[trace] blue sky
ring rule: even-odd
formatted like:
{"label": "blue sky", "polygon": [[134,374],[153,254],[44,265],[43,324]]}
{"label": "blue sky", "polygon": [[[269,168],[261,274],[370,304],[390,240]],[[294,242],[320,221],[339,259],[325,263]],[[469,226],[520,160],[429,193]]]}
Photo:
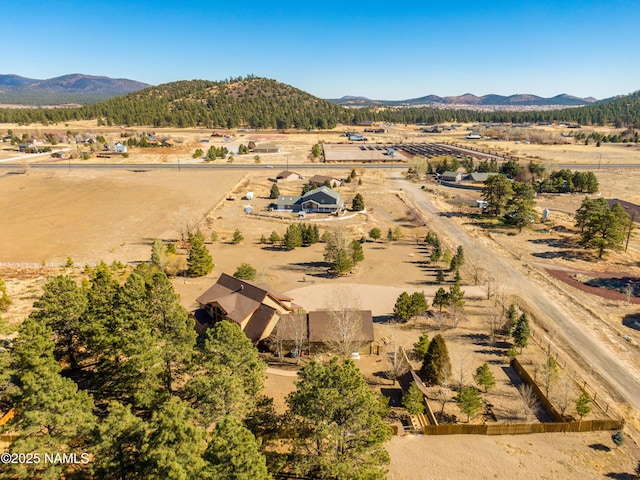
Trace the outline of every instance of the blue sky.
{"label": "blue sky", "polygon": [[232,2],[213,0],[188,2],[103,0],[88,2],[53,0],[45,2],[25,0],[3,11],[0,44],[3,48],[0,72],[41,79],[76,73],[133,79],[153,84],[189,79],[219,80],[250,73],[276,79],[325,99],[355,94],[377,99],[407,99],[425,95],[502,94],[530,93],[546,97],[562,93],[603,98],[640,90],[640,64],[637,60],[637,49],[640,44],[640,4],[637,0],[591,1],[493,1],[414,1]]}

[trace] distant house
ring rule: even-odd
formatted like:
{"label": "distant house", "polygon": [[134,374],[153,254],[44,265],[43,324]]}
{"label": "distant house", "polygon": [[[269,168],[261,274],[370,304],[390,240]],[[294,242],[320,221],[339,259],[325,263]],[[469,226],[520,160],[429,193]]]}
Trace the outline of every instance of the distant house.
{"label": "distant house", "polygon": [[127,146],[121,143],[117,142],[114,146],[114,151],[117,153],[127,153]]}
{"label": "distant house", "polygon": [[228,320],[236,323],[252,342],[256,344],[270,335],[278,321],[281,315],[299,311],[300,307],[294,304],[291,297],[274,292],[268,286],[234,278],[226,274],[222,274],[216,283],[197,298],[199,309],[192,313],[196,321],[196,328],[200,334],[219,321]]}
{"label": "distant house", "polygon": [[477,183],[483,183],[487,181],[489,177],[496,175],[496,173],[490,172],[474,172],[464,177],[464,179],[462,180]]}
{"label": "distant house", "polygon": [[334,213],[344,209],[344,202],[340,197],[339,193],[325,186],[311,190],[302,196],[281,196],[277,199],[276,204],[277,210],[284,210],[296,212],[317,213]]}
{"label": "distant house", "polygon": [[360,134],[353,134],[355,135],[350,135],[349,138],[350,141],[365,141],[368,139]]}
{"label": "distant house", "polygon": [[374,122],[373,121],[363,120],[358,123],[359,126],[373,126],[374,124]]}
{"label": "distant house", "polygon": [[480,139],[482,138],[482,134],[481,133],[476,131],[473,131],[465,136],[468,139]]}
{"label": "distant house", "polygon": [[69,159],[70,157],[71,156],[69,151],[65,150],[59,150],[61,151],[54,152],[51,154],[51,158],[62,159]]}
{"label": "distant house", "polygon": [[333,312],[329,310],[319,310],[306,313],[291,314],[281,317],[282,324],[279,328],[283,328],[278,333],[289,349],[293,346],[296,338],[296,329],[293,325],[300,325],[304,339],[304,347],[309,353],[322,351],[327,349],[327,343],[331,342],[336,336],[336,324],[338,320],[337,315],[346,314],[353,320],[357,326],[355,351],[365,354],[374,353],[374,335],[372,314],[371,310],[348,310],[344,312]]}
{"label": "distant house", "polygon": [[440,180],[446,182],[457,182],[461,181],[463,177],[463,173],[459,172],[446,171],[440,176]]}
{"label": "distant house", "polygon": [[308,179],[308,184],[317,187],[323,186],[327,181],[332,188],[342,185],[342,180],[334,177],[322,175],[315,175]]}
{"label": "distant house", "polygon": [[299,179],[302,177],[298,173],[290,171],[282,171],[276,176],[274,180],[276,183],[283,182],[294,181]]}
{"label": "distant house", "polygon": [[282,147],[277,145],[271,144],[263,144],[259,145],[256,145],[252,150],[253,153],[260,153],[264,154],[269,153],[278,153],[282,151]]}

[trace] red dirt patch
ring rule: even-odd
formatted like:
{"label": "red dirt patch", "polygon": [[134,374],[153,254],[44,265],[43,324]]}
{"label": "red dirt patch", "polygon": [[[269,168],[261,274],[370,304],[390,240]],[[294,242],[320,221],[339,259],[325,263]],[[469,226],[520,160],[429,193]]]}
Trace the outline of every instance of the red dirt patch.
{"label": "red dirt patch", "polygon": [[[609,300],[618,301],[627,301],[626,296],[622,293],[615,290],[587,285],[579,281],[572,277],[574,273],[570,271],[557,270],[551,269],[545,269],[545,271],[555,278],[571,286],[584,292],[598,296]],[[594,272],[589,272],[589,276],[596,278],[613,278],[625,276],[624,274],[617,274]],[[640,298],[631,296],[630,302],[636,304],[640,304]]]}

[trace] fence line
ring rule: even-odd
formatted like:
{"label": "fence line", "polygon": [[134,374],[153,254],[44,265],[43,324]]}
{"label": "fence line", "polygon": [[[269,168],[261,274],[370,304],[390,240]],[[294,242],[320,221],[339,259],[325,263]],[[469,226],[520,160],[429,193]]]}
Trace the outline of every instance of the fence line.
{"label": "fence line", "polygon": [[516,370],[521,377],[532,389],[534,393],[546,411],[548,413],[552,416],[555,422],[564,422],[563,416],[559,413],[555,407],[543,392],[537,384],[516,358],[513,358],[510,363],[510,366]]}
{"label": "fence line", "polygon": [[598,391],[585,380],[583,376],[572,367],[567,359],[553,344],[549,338],[544,334],[539,332],[538,329],[530,325],[530,329],[531,333],[530,338],[538,344],[541,348],[546,349],[549,353],[556,361],[561,368],[571,374],[571,378],[576,382],[583,391],[589,395],[593,403],[605,413],[611,415],[609,412],[609,403],[603,400],[602,397],[598,398]]}
{"label": "fence line", "polygon": [[475,434],[481,435],[511,435],[541,433],[548,433],[571,432],[577,433],[581,432],[602,431],[618,430],[624,427],[624,421],[620,420],[606,419],[589,420],[565,422],[541,423],[515,424],[485,425],[445,424],[424,426],[422,434],[431,435]]}

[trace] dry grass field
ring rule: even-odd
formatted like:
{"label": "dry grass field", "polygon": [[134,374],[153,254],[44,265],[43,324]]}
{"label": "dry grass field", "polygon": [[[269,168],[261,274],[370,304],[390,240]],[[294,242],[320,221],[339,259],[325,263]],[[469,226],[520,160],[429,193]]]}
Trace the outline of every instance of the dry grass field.
{"label": "dry grass field", "polygon": [[[212,135],[210,130],[155,130],[157,136],[169,135],[180,144],[172,149],[136,149],[126,158],[98,161],[127,163],[196,162],[190,155],[197,147],[246,145],[249,141],[282,145],[282,153],[260,155],[261,163],[275,168],[262,170],[154,171],[145,172],[80,170],[45,172],[33,168],[24,175],[0,173],[0,262],[64,262],[70,256],[77,265],[101,260],[131,262],[149,259],[152,239],[177,240],[176,216],[189,212],[203,216],[201,227],[207,239],[215,230],[219,240],[207,243],[217,267],[207,277],[172,280],[187,309],[195,308],[195,298],[224,272],[232,273],[241,262],[249,262],[258,270],[258,280],[293,296],[304,308],[324,308],[330,303],[333,289],[349,287],[360,308],[371,308],[377,318],[377,338],[396,338],[408,350],[424,330],[431,336],[442,330],[449,346],[453,365],[469,382],[472,370],[486,360],[500,383],[489,402],[506,411],[519,402],[500,354],[486,344],[488,320],[496,305],[484,299],[486,285],[473,286],[473,270],[466,268],[463,275],[468,301],[458,328],[443,328],[426,319],[399,326],[385,323],[400,291],[424,291],[429,300],[434,294],[433,270],[424,264],[425,249],[416,242],[428,232],[419,217],[402,200],[403,194],[384,171],[356,169],[362,186],[355,182],[338,189],[348,206],[357,191],[363,194],[368,211],[343,221],[317,222],[321,230],[339,227],[355,239],[366,235],[373,226],[385,231],[400,226],[405,237],[394,243],[368,241],[363,244],[365,259],[348,277],[328,277],[323,259],[323,244],[287,251],[259,242],[261,236],[284,232],[290,221],[245,214],[245,207],[251,205],[255,213],[268,213],[270,177],[290,163],[309,162],[310,146],[321,141],[339,143],[342,127],[330,132],[297,134],[236,131],[230,143]],[[445,437],[404,436],[394,438],[388,446],[392,459],[389,477],[394,480],[428,478],[575,478],[628,478],[640,453],[631,437],[623,448],[615,449],[607,433],[529,435],[510,437],[455,436]],[[544,276],[543,265],[584,270],[621,271],[640,276],[640,239],[632,239],[630,254],[613,253],[606,261],[594,262],[593,256],[568,255],[576,249],[566,247],[573,214],[583,197],[576,195],[538,198],[538,207],[551,209],[551,223],[543,229],[539,225],[518,235],[474,223],[465,209],[448,203],[454,196],[474,200],[478,194],[430,185],[438,209],[454,214],[453,219],[480,241],[490,243],[499,254],[520,260],[543,285],[552,285],[561,301],[572,301],[589,309],[583,320],[607,341],[620,344],[616,352],[638,367],[638,352],[622,341],[620,314],[634,311],[620,302],[604,302]],[[488,148],[541,159],[553,170],[553,163],[640,163],[639,150],[615,145],[535,145],[481,141]],[[62,271],[52,267],[0,267],[0,273],[14,302],[5,316],[14,325],[27,315],[46,277]],[[640,203],[640,171],[603,170],[597,173],[603,195]],[[416,126],[396,126],[387,133],[368,137],[373,141],[414,142],[447,140],[465,143],[466,130],[425,137]],[[379,391],[394,387],[382,374],[389,367],[384,355],[362,358],[359,364],[366,379]],[[294,388],[295,377],[268,374],[267,393],[275,397],[276,407],[283,408],[285,394]],[[65,126],[41,127],[40,131],[92,130],[117,140],[121,129],[97,129],[88,123]],[[315,173],[345,177],[351,169],[338,166],[333,170],[301,171],[307,178]],[[282,194],[299,194],[304,180],[278,184]],[[254,154],[235,157],[235,163],[255,164]],[[237,228],[246,239],[236,246],[229,241]],[[0,160],[16,157],[16,152],[0,151]],[[256,194],[252,201],[240,199],[249,190]],[[449,403],[446,413],[457,414],[457,406]],[[630,332],[637,347],[640,332]],[[224,200],[229,193],[238,197],[235,201]],[[27,129],[13,126],[18,133]]]}

